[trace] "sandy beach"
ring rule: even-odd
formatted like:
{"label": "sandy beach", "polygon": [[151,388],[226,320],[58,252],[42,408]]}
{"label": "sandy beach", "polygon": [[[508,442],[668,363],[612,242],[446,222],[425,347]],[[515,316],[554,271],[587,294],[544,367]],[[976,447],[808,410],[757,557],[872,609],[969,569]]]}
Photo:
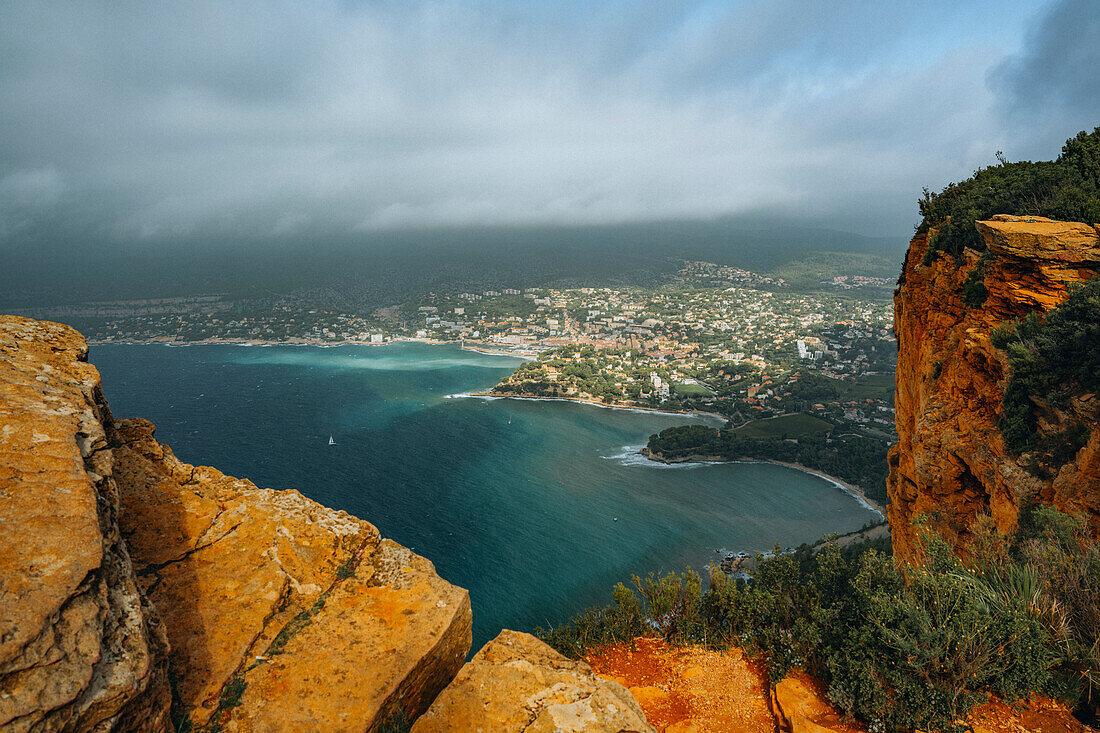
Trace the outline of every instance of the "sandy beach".
{"label": "sandy beach", "polygon": [[807,467],[801,464],[770,460],[750,462],[765,462],[784,466],[815,475],[828,481],[852,496],[872,510],[880,514],[882,519],[886,520],[886,507],[869,498],[859,486],[847,482],[818,470]]}
{"label": "sandy beach", "polygon": [[[464,350],[477,352],[487,355],[513,357],[529,361],[536,360],[539,352],[528,350],[502,350],[498,347],[490,347],[479,345],[471,345],[468,343],[463,343],[461,347]],[[437,343],[455,343],[453,342],[434,342]]]}
{"label": "sandy beach", "polygon": [[717,456],[690,456],[671,461],[654,457],[644,448],[638,452],[654,462],[675,463],[767,463],[793,469],[819,477],[827,481],[849,495],[866,508],[879,514],[882,519],[886,520],[886,508],[878,502],[868,497],[860,487],[819,470],[808,467],[802,464],[768,459],[751,459],[731,460]]}
{"label": "sandy beach", "polygon": [[528,350],[511,351],[498,347],[492,347],[457,341],[447,341],[413,337],[394,337],[390,341],[378,342],[351,339],[334,341],[300,338],[296,337],[282,340],[271,340],[252,338],[223,338],[217,337],[191,341],[177,340],[167,337],[154,338],[156,339],[132,340],[87,340],[88,345],[109,344],[158,344],[178,346],[220,344],[246,346],[306,346],[329,347],[351,345],[381,347],[398,343],[420,343],[443,346],[450,345],[460,346],[463,350],[477,352],[487,355],[513,357],[525,360],[534,360],[538,353]]}

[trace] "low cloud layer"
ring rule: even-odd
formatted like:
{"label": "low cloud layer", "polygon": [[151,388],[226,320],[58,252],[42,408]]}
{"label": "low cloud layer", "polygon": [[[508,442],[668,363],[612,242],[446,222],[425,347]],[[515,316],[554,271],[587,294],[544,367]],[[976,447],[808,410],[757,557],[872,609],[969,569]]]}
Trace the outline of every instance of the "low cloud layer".
{"label": "low cloud layer", "polygon": [[428,2],[211,2],[205,3],[7,3],[0,13],[0,247],[66,232],[126,242],[175,237],[251,236],[281,241],[310,234],[478,224],[606,223],[770,213],[862,233],[903,234],[915,222],[918,190],[961,178],[1001,149],[1011,157],[1053,157],[1066,136],[1099,124],[1097,17],[1088,1],[895,4],[878,2],[498,3]]}

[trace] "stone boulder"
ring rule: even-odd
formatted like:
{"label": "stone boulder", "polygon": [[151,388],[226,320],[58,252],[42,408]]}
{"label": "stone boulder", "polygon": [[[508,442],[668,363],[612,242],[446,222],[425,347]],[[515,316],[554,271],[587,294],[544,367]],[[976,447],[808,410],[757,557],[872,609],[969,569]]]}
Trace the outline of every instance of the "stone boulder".
{"label": "stone boulder", "polygon": [[505,630],[480,650],[436,700],[429,710],[412,726],[412,733],[452,733],[456,731],[479,731],[483,733],[580,733],[655,733],[634,698],[622,685],[596,676],[585,662],[569,660],[529,634]]}
{"label": "stone boulder", "polygon": [[86,342],[73,328],[0,315],[0,731],[169,731],[176,725],[227,731],[369,731],[403,726],[423,712],[460,669],[471,645],[471,610],[467,592],[440,579],[429,561],[382,537],[372,524],[313,502],[297,492],[263,489],[210,468],[184,464],[154,438],[153,425],[143,420],[114,420],[102,395],[98,372],[88,363]]}
{"label": "stone boulder", "polygon": [[1066,266],[1088,263],[1093,266],[1100,265],[1100,226],[1079,222],[1064,222],[1038,216],[995,215],[989,220],[976,222],[976,226],[991,251],[1042,263]]}
{"label": "stone boulder", "polygon": [[144,589],[162,613],[171,645],[179,708],[197,725],[215,722],[228,731],[302,730],[363,731],[420,715],[460,668],[470,648],[472,615],[467,592],[440,579],[429,561],[382,537],[373,525],[342,512],[326,508],[293,491],[263,489],[210,468],[184,464],[153,438],[153,426],[143,419],[117,422],[112,433],[123,510],[120,521]]}
{"label": "stone boulder", "polygon": [[776,683],[773,693],[773,706],[780,729],[792,733],[858,733],[867,729],[849,720],[845,720],[828,700],[818,684],[799,672]]}
{"label": "stone boulder", "polygon": [[110,414],[102,397],[98,372],[86,362],[87,349],[83,336],[65,325],[0,316],[0,649],[0,730],[168,731],[169,686],[163,625],[137,585],[127,549],[119,534],[119,502],[112,455],[104,428]]}

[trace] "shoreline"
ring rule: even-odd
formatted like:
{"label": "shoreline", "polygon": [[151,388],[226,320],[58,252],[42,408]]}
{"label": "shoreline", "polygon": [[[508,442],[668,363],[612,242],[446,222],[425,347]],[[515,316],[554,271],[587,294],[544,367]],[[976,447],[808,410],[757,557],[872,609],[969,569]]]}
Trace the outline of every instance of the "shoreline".
{"label": "shoreline", "polygon": [[[87,345],[160,345],[176,347],[199,345],[276,346],[307,346],[324,347],[349,346],[385,346],[397,343],[421,343],[440,346],[457,345],[462,351],[470,351],[490,356],[499,356],[530,361],[538,358],[529,352],[517,353],[504,350],[492,350],[479,343],[472,345],[464,342],[444,341],[412,337],[399,337],[387,342],[376,342],[349,340],[326,342],[304,339],[281,340],[213,338],[196,341],[149,340],[139,341],[120,341],[86,340]],[[768,459],[750,459],[733,461],[717,457],[697,456],[688,459],[673,461],[655,458],[644,449],[638,452],[654,462],[673,463],[689,462],[708,463],[768,463],[782,466],[820,477],[846,493],[866,508],[886,519],[886,509],[876,501],[868,498],[861,488],[836,477],[800,464]],[[675,410],[641,406],[603,403],[595,400],[576,397],[552,397],[500,394],[485,391],[463,394],[468,397],[566,402],[591,405],[599,408],[660,414],[672,416],[681,415],[707,417],[726,422],[727,418],[717,413],[699,410]]]}
{"label": "shoreline", "polygon": [[[479,345],[472,346],[464,343],[459,346],[463,351],[470,351],[493,356],[502,356],[521,359],[525,361],[533,361],[537,360],[537,352],[525,351],[521,352],[517,351],[515,352],[496,350],[491,350],[488,348],[479,348]],[[453,342],[431,342],[436,344],[455,343]]]}
{"label": "shoreline", "polygon": [[868,509],[879,514],[882,520],[886,521],[886,507],[869,498],[860,487],[825,473],[817,469],[813,469],[800,464],[767,459],[761,460],[745,461],[749,462],[760,462],[783,466],[817,476],[833,484],[843,491],[851,496]]}
{"label": "shoreline", "polygon": [[522,400],[566,402],[591,405],[600,408],[640,412],[650,412],[667,415],[688,415],[714,418],[725,422],[729,419],[717,413],[698,410],[674,410],[639,406],[604,403],[589,399],[570,397],[559,397],[527,396],[511,394],[497,394],[490,391],[468,393],[464,396],[479,398],[512,399]]}
{"label": "shoreline", "polygon": [[399,343],[420,343],[437,346],[456,346],[465,351],[470,351],[492,356],[501,356],[529,361],[537,358],[534,352],[527,350],[520,352],[512,352],[502,349],[479,348],[480,344],[472,345],[457,341],[444,341],[413,337],[397,337],[385,342],[375,342],[355,340],[324,341],[294,338],[287,340],[277,340],[214,337],[195,341],[183,341],[167,339],[127,340],[108,340],[86,339],[88,346],[99,345],[160,345],[176,347],[203,345],[270,346],[311,346],[325,348],[341,346],[361,346],[382,347]]}
{"label": "shoreline", "polygon": [[375,342],[355,340],[323,341],[295,338],[287,340],[276,340],[213,337],[207,339],[186,341],[167,339],[125,340],[105,340],[87,339],[86,344],[92,345],[162,345],[180,347],[184,346],[203,345],[273,346],[306,346],[329,347],[350,345],[361,346],[384,346],[401,342],[417,342],[438,345],[457,344],[457,342],[436,341],[411,337],[396,338],[386,342]]}
{"label": "shoreline", "polygon": [[[819,553],[831,542],[842,548],[858,541],[865,541],[890,535],[890,524],[884,519],[871,525],[842,534],[837,534],[835,538],[827,541],[823,538],[808,544],[815,556]],[[715,552],[724,555],[718,564],[719,568],[728,575],[749,573],[757,567],[756,558],[758,554],[766,558],[775,557],[774,551],[727,550],[719,547]],[[781,555],[793,553],[794,547],[783,548]]]}
{"label": "shoreline", "polygon": [[781,466],[816,476],[830,483],[854,499],[868,510],[878,514],[883,521],[887,519],[886,507],[875,500],[869,498],[860,487],[837,477],[828,474],[818,469],[814,469],[798,463],[767,459],[745,459],[733,460],[712,456],[693,456],[675,460],[669,460],[653,457],[645,447],[639,453],[652,461],[669,464],[680,463],[763,463]]}

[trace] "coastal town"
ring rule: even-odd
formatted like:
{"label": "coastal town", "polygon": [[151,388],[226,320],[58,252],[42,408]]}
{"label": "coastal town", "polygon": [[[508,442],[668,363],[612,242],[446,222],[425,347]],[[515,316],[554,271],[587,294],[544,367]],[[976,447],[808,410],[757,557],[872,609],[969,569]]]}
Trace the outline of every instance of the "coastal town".
{"label": "coastal town", "polygon": [[797,413],[817,415],[834,423],[847,422],[885,438],[893,431],[892,387],[896,350],[890,304],[817,294],[801,294],[739,286],[654,291],[598,289],[540,292],[530,299],[535,312],[478,322],[478,337],[484,343],[539,352],[536,360],[523,365],[493,390],[496,394],[557,397],[649,408],[715,412],[739,422]]}
{"label": "coastal town", "polygon": [[70,307],[59,318],[81,318],[92,342],[340,344],[382,344],[404,340],[462,344],[464,348],[522,356],[530,359],[492,390],[499,395],[558,398],[669,411],[703,411],[723,416],[736,423],[798,414],[813,416],[870,437],[888,440],[893,436],[892,384],[896,353],[891,302],[861,292],[879,293],[887,284],[884,279],[849,274],[823,280],[815,290],[793,289],[781,278],[708,262],[684,261],[671,278],[657,287],[507,288],[469,292],[428,292],[408,302],[363,313],[312,305],[287,295],[243,302],[215,296],[89,304]]}

